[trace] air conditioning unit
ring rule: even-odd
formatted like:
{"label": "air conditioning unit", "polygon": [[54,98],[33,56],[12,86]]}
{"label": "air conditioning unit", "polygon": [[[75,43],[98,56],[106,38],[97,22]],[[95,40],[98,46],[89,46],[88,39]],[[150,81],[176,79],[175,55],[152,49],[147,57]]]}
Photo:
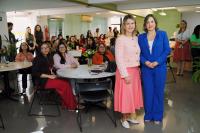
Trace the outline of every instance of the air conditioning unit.
{"label": "air conditioning unit", "polygon": [[89,15],[81,15],[81,20],[84,22],[92,22],[93,21],[93,17]]}

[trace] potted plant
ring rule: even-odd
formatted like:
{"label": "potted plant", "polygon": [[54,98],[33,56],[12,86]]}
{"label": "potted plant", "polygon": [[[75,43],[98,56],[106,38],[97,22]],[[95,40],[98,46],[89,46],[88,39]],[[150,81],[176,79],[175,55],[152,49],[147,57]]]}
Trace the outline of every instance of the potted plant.
{"label": "potted plant", "polygon": [[2,46],[2,48],[0,50],[0,58],[1,56],[0,60],[1,58],[1,63],[6,63],[8,59],[8,54],[9,56],[8,51],[6,46]]}
{"label": "potted plant", "polygon": [[200,58],[196,58],[198,59],[194,62],[194,67],[198,70],[195,72],[194,73],[192,76],[192,80],[197,83],[199,83],[200,81]]}
{"label": "potted plant", "polygon": [[85,51],[84,51],[82,55],[87,58],[88,67],[89,66],[93,65],[92,64],[92,56],[94,55],[95,51],[96,50],[88,49]]}

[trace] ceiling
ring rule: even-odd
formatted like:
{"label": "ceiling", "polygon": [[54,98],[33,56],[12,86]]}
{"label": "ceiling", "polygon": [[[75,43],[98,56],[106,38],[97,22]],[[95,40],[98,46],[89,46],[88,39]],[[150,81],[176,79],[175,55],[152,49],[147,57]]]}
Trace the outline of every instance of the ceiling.
{"label": "ceiling", "polygon": [[[0,11],[9,12],[8,14],[11,15],[23,15],[23,13],[28,14],[33,14],[41,16],[42,15],[50,15],[71,14],[82,14],[97,15],[105,17],[107,17],[115,15],[123,15],[121,14],[116,14],[116,12],[110,12],[109,10],[117,11],[126,12],[141,16],[146,16],[146,14],[153,13],[151,12],[155,9],[160,10],[162,9],[167,10],[166,7],[171,7],[174,9],[176,9],[181,12],[193,12],[200,9],[196,8],[199,4],[200,7],[200,0],[145,0],[47,0],[16,0],[18,1],[10,0],[3,0],[5,1],[0,0]],[[97,7],[101,7],[104,9],[102,9]]]}

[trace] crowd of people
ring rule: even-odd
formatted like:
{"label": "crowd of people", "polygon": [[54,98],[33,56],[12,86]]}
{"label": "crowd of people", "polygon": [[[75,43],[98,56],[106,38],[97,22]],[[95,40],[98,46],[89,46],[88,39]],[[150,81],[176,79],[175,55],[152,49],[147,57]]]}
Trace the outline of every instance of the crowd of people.
{"label": "crowd of people", "polygon": [[[82,50],[82,54],[89,49],[95,51],[92,57],[92,63],[97,65],[106,63],[107,62],[116,62],[117,68],[115,78],[114,101],[114,110],[122,114],[121,123],[124,128],[130,128],[130,123],[137,124],[141,123],[137,119],[136,111],[144,107],[145,114],[144,117],[144,122],[154,122],[155,124],[159,124],[163,121],[164,105],[164,91],[167,71],[166,60],[171,51],[168,38],[166,32],[159,29],[157,20],[151,13],[144,18],[144,33],[138,35],[135,18],[130,15],[126,15],[123,20],[120,35],[118,30],[109,27],[107,34],[101,34],[98,27],[93,35],[89,29],[86,36],[86,38],[82,33],[78,39],[76,35],[63,37],[61,33],[57,36],[52,36],[50,40],[44,40],[42,29],[40,25],[36,25],[34,29],[34,34],[32,34],[30,27],[27,27],[25,37],[25,42],[21,43],[19,53],[15,56],[15,61],[19,62],[28,61],[33,62],[33,66],[19,71],[23,74],[22,79],[23,94],[24,92],[25,94],[27,86],[26,79],[28,74],[32,73],[34,85],[40,85],[47,89],[54,88],[58,93],[62,99],[62,107],[71,110],[75,110],[77,106],[76,98],[72,92],[72,88],[69,81],[61,79],[56,76],[56,70],[63,68],[77,68],[79,65],[87,62],[86,57],[82,56],[78,59],[76,59],[67,52],[70,50]],[[180,28],[176,37],[176,42],[173,60],[177,63],[177,75],[182,77],[184,69],[184,62],[187,61],[196,60],[196,57],[200,57],[200,25],[196,26],[192,35],[190,36],[187,29],[187,22],[183,20],[180,23]],[[13,34],[10,31],[9,35],[10,41],[14,44],[16,40]],[[195,65],[192,71],[196,71]],[[11,26],[10,22],[7,26]]]}

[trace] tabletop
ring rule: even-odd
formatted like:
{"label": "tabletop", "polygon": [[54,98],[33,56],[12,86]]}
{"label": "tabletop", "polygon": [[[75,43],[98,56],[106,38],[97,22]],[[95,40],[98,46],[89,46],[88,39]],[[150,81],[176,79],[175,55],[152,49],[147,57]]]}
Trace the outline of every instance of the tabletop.
{"label": "tabletop", "polygon": [[67,52],[69,53],[69,54],[74,57],[81,57],[82,53],[82,51],[80,50],[72,50]]}
{"label": "tabletop", "polygon": [[[104,72],[103,70],[103,66],[101,65],[94,65],[90,67],[87,65],[81,65],[77,68],[66,68],[60,69],[57,71],[57,75],[61,77],[73,79],[96,79],[101,78],[110,77],[115,75],[115,73],[108,72]],[[97,69],[97,73],[96,71]]]}
{"label": "tabletop", "polygon": [[0,63],[0,72],[11,71],[17,70],[30,67],[32,66],[32,62],[11,62],[7,63],[6,64],[4,63]]}

